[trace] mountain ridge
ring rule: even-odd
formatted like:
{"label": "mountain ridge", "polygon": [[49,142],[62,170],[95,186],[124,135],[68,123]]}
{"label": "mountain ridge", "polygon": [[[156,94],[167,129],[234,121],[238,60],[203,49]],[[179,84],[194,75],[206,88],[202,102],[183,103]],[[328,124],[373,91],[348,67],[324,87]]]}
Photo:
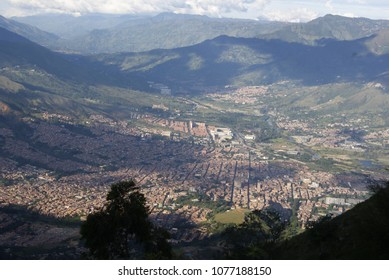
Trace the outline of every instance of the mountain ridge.
{"label": "mountain ridge", "polygon": [[36,67],[63,78],[72,79],[76,78],[74,74],[82,74],[78,71],[76,66],[62,55],[64,54],[56,53],[42,46],[6,29],[0,27],[0,42],[2,42],[0,46],[0,55],[2,59],[0,61],[0,67],[6,67],[23,66]]}
{"label": "mountain ridge", "polygon": [[26,24],[10,19],[8,19],[0,15],[0,27],[1,27],[15,33],[39,44],[44,45],[48,45],[55,41],[59,39],[59,37],[51,33],[42,30],[38,28],[31,25]]}
{"label": "mountain ridge", "polygon": [[366,18],[352,18],[329,14],[322,17],[320,17],[306,23],[298,23],[289,25],[271,34],[267,34],[262,38],[269,39],[279,39],[290,42],[295,42],[307,44],[316,44],[317,40],[325,39],[348,40],[355,40],[370,36],[378,32],[383,29],[389,28],[389,20],[374,20]]}
{"label": "mountain ridge", "polygon": [[[136,51],[142,51],[160,48],[172,48],[192,45],[224,34],[251,37],[273,31],[287,24],[283,23],[259,21],[238,19],[212,18],[205,16],[167,13],[163,13],[155,16],[128,18],[124,17],[120,20],[113,20],[113,24],[99,24],[97,21],[93,28],[90,27],[84,28],[82,17],[78,18],[72,18],[68,16],[62,21],[68,23],[60,28],[69,29],[70,30],[58,31],[57,35],[66,34],[62,39],[52,43],[51,48],[86,54],[106,53]],[[15,19],[32,24],[35,22],[26,18],[15,18]],[[76,22],[80,22],[79,30],[74,30],[74,36],[69,36],[76,27]],[[43,23],[35,23],[40,27],[44,27]],[[53,28],[49,31],[55,31]],[[87,16],[84,21],[88,20]]]}
{"label": "mountain ridge", "polygon": [[[149,51],[153,49],[168,49],[189,46],[223,35],[234,37],[269,39],[278,39],[289,42],[293,42],[311,45],[316,45],[318,40],[326,39],[347,40],[355,40],[370,36],[377,33],[383,29],[389,28],[389,20],[374,20],[366,18],[351,18],[333,15],[326,15],[305,23],[289,23],[222,18],[213,18],[205,16],[168,13],[162,13],[155,16],[138,16],[89,15],[78,17],[62,15],[55,20],[63,24],[55,24],[53,30],[62,39],[54,40],[49,44],[52,49],[87,54],[126,52],[136,52]],[[14,19],[44,28],[53,16],[41,16]]]}
{"label": "mountain ridge", "polygon": [[334,82],[347,81],[354,81],[364,83],[376,80],[382,74],[386,72],[389,59],[387,54],[377,55],[370,50],[367,43],[374,39],[374,36],[364,38],[351,41],[339,41],[331,39],[322,40],[315,46],[292,42],[287,42],[274,39],[268,40],[253,38],[236,38],[223,35],[214,39],[205,41],[199,44],[187,47],[167,50],[153,50],[149,52],[135,53],[126,53],[95,56],[101,62],[111,65],[115,65],[127,73],[136,73],[170,86],[179,88],[189,84],[199,85],[201,87],[208,87],[232,85],[255,85],[272,83],[282,80],[289,80],[300,81],[306,84],[317,85]]}

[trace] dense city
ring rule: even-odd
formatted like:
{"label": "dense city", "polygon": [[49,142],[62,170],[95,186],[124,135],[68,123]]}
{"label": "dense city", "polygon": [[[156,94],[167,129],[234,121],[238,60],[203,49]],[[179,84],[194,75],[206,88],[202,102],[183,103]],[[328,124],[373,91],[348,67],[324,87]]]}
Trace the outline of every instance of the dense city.
{"label": "dense city", "polygon": [[[149,113],[131,112],[128,120],[115,120],[103,115],[91,115],[81,123],[68,116],[43,112],[39,118],[25,118],[22,123],[29,139],[22,140],[9,128],[0,128],[0,138],[2,142],[0,201],[1,206],[20,205],[40,214],[60,218],[73,218],[84,220],[88,214],[103,207],[110,184],[133,178],[145,195],[154,222],[168,229],[172,235],[172,242],[188,242],[212,235],[212,223],[220,222],[219,215],[245,213],[251,210],[270,208],[277,210],[286,222],[293,216],[297,218],[299,227],[304,228],[309,221],[314,221],[326,215],[339,215],[370,196],[366,186],[373,181],[384,178],[382,174],[371,169],[364,172],[339,170],[335,172],[316,168],[311,163],[323,159],[315,153],[308,161],[301,158],[305,147],[329,148],[360,153],[371,143],[387,144],[389,137],[387,131],[372,131],[366,134],[364,144],[339,133],[345,127],[356,125],[341,123],[331,123],[323,129],[313,126],[307,121],[291,118],[279,113],[273,112],[277,128],[291,134],[290,141],[281,140],[264,143],[256,141],[256,133],[200,122],[194,119],[164,118]],[[267,91],[262,87],[238,89],[230,98],[236,97],[234,103],[249,103],[253,95],[259,96]],[[223,94],[211,94],[211,98],[222,98]],[[155,104],[153,108],[162,109],[164,104]],[[0,222],[5,224],[8,220],[3,217]],[[221,223],[236,223],[228,219]]]}

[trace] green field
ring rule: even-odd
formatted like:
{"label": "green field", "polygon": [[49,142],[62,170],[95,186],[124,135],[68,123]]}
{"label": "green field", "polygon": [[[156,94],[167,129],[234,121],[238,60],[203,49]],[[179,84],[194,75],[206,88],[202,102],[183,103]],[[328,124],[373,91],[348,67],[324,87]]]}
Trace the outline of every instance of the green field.
{"label": "green field", "polygon": [[246,213],[249,212],[247,209],[236,209],[234,210],[229,210],[225,212],[215,215],[215,221],[219,223],[226,224],[240,224],[244,222],[244,218]]}

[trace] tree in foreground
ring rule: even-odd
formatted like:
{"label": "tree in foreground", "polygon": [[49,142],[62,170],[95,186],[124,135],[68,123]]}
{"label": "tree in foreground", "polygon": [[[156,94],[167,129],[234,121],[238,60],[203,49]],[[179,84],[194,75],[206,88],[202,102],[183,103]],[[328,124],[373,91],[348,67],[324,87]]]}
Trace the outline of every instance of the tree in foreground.
{"label": "tree in foreground", "polygon": [[271,209],[265,209],[261,210],[255,210],[246,215],[244,222],[239,225],[229,227],[221,234],[225,240],[225,257],[228,259],[269,259],[269,250],[272,244],[280,238],[282,232],[285,228],[286,224],[281,219],[279,214],[275,211]]}
{"label": "tree in foreground", "polygon": [[87,216],[87,220],[81,225],[81,235],[87,248],[89,248],[90,256],[96,259],[166,259],[171,258],[171,249],[170,245],[167,241],[169,235],[164,229],[156,227],[149,219],[149,209],[146,205],[146,200],[143,194],[139,192],[139,188],[135,185],[134,181],[123,181],[112,185],[107,197],[107,202],[101,210]]}

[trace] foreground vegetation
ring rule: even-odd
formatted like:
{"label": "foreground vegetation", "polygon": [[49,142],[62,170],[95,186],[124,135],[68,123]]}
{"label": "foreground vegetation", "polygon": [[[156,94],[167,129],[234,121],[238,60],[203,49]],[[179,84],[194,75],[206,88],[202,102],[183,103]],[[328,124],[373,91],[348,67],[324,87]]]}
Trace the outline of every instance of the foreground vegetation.
{"label": "foreground vegetation", "polygon": [[[359,204],[350,210],[334,218],[327,216],[309,225],[305,231],[297,230],[293,218],[288,222],[282,222],[278,214],[270,209],[246,213],[243,223],[229,226],[211,238],[196,245],[208,249],[213,258],[220,259],[297,259],[312,260],[327,259],[331,260],[346,259],[365,259],[372,260],[389,258],[389,254],[386,249],[389,244],[389,208],[387,202],[389,198],[389,182],[374,188],[375,194],[369,199]],[[216,244],[222,245],[222,251],[215,250]],[[199,257],[207,258],[206,254]]]}

